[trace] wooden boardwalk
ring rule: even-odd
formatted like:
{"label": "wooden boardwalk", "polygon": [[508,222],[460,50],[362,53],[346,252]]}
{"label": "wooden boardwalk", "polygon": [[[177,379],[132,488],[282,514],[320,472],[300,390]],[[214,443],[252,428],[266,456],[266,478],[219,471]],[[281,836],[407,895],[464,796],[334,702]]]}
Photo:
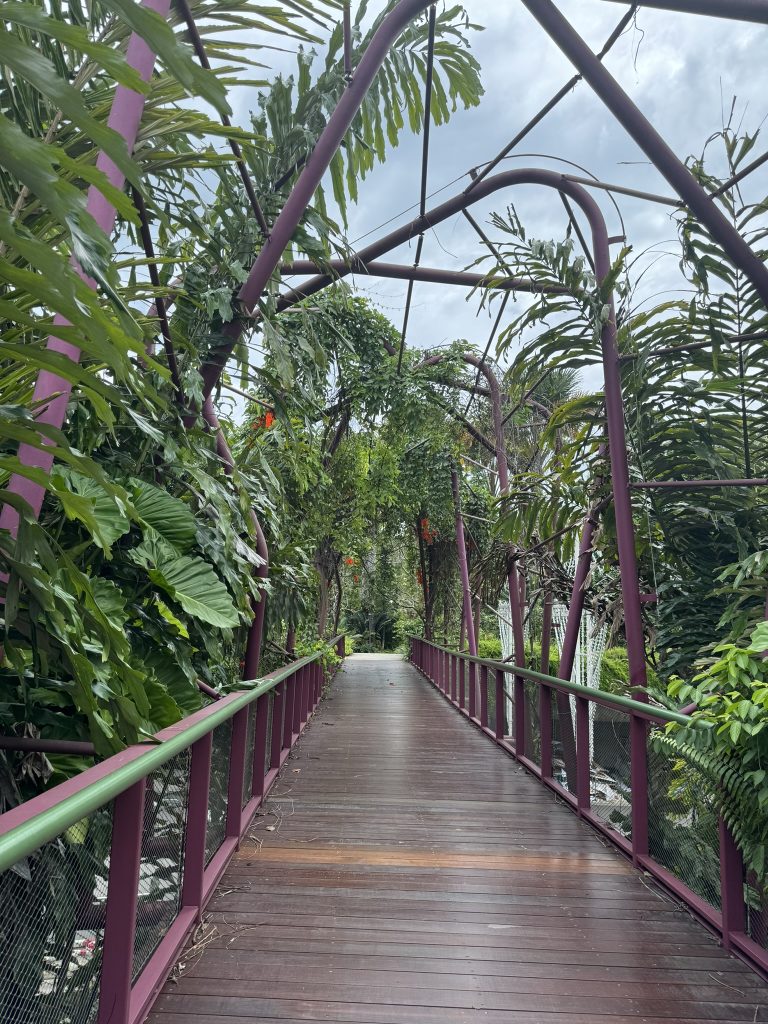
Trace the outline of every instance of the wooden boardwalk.
{"label": "wooden boardwalk", "polygon": [[662,1020],[668,1024],[768,1021],[768,989],[751,971],[719,949],[715,939],[610,849],[533,778],[458,715],[415,670],[394,656],[359,655],[349,658],[281,776],[251,834],[223,878],[195,945],[185,953],[177,978],[166,985],[150,1017],[151,1024],[206,1024],[316,1021],[367,1024],[608,1024]]}

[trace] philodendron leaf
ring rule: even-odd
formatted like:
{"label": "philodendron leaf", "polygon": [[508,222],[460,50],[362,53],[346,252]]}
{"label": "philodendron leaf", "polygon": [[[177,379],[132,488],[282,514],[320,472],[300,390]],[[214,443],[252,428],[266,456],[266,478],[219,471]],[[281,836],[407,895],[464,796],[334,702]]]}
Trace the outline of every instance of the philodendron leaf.
{"label": "philodendron leaf", "polygon": [[196,536],[196,521],[191,509],[184,502],[158,487],[150,483],[136,479],[131,481],[134,506],[141,520],[149,526],[181,553],[185,553],[193,546]]}
{"label": "philodendron leaf", "polygon": [[198,557],[185,555],[172,560],[164,561],[160,567],[147,569],[150,579],[178,602],[187,614],[218,628],[235,628],[241,619],[226,587],[216,575],[208,563]]}
{"label": "philodendron leaf", "polygon": [[90,515],[78,516],[92,531],[94,542],[108,554],[112,544],[130,530],[130,522],[116,498],[103,488],[99,483],[69,469],[63,468],[57,471],[58,475],[64,477],[72,492],[84,499],[88,504]]}

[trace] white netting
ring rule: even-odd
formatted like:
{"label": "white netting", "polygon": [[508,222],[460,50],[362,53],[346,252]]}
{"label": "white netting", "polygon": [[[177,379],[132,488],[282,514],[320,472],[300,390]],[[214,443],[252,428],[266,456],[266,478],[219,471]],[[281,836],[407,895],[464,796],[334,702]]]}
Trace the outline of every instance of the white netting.
{"label": "white netting", "polygon": [[[582,613],[571,680],[583,685],[599,688],[601,663],[608,636],[608,629],[606,625],[597,626],[596,617],[589,610]],[[512,659],[513,651],[513,638],[509,607],[508,590],[502,594],[498,605],[497,614],[502,656],[504,660]],[[568,613],[568,605],[556,602],[553,606],[553,626],[554,638],[558,651],[562,650]],[[566,566],[572,576],[575,572],[575,561]],[[528,643],[528,622],[525,626],[525,642]]]}

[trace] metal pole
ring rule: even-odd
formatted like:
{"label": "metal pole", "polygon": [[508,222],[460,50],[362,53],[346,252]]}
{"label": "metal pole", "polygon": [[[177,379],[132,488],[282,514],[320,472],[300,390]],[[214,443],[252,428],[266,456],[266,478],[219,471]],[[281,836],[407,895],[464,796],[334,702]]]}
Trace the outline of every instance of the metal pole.
{"label": "metal pole", "polygon": [[[30,407],[36,410],[36,419],[44,424],[60,428],[64,421],[72,387],[72,382],[51,370],[43,369],[38,372]],[[127,152],[132,153],[147,97],[119,84],[115,91],[107,125],[124,138]],[[155,63],[155,53],[138,34],[132,33],[125,55],[127,64],[136,70],[145,82],[151,79]],[[87,211],[107,236],[111,235],[116,221],[116,209],[95,185],[90,185],[87,196]],[[46,486],[14,473],[6,486],[10,492],[24,499],[38,518],[41,510]],[[20,444],[17,457],[23,466],[39,468],[47,475],[53,464],[53,455],[32,445]],[[96,165],[108,178],[114,187],[123,190],[125,175],[103,152],[98,154]],[[58,353],[75,363],[79,362],[80,350],[52,333],[47,340],[46,350]],[[15,538],[18,528],[18,512],[6,503],[0,513],[0,529],[8,530]],[[170,0],[143,0],[142,5],[166,19],[170,8]],[[81,277],[92,289],[96,282],[84,274],[73,258],[72,263]],[[57,313],[53,322],[54,328],[67,325],[66,319]]]}
{"label": "metal pole", "polygon": [[[628,133],[733,261],[750,279],[764,303],[768,305],[768,270],[734,226],[728,220],[668,145],[597,58],[551,0],[520,0],[575,66]],[[726,3],[715,0],[696,0],[696,6],[710,6],[719,12],[743,6],[743,11],[762,12],[761,21],[765,18],[766,0],[730,0]],[[605,275],[597,274],[598,281]]]}
{"label": "metal pole", "polygon": [[[505,277],[419,266],[406,265],[377,261],[363,262],[360,256],[347,261],[338,259],[329,260],[326,266],[336,275],[329,277],[329,282],[352,275],[419,281],[427,283],[453,285],[496,290],[554,294],[567,294],[567,289],[561,286],[537,282],[528,278]],[[322,274],[322,269],[318,263],[310,260],[297,260],[280,265],[281,275],[308,276]],[[304,289],[300,286],[282,293],[280,308],[285,308],[284,300],[289,299],[293,302],[301,301],[305,296]]]}

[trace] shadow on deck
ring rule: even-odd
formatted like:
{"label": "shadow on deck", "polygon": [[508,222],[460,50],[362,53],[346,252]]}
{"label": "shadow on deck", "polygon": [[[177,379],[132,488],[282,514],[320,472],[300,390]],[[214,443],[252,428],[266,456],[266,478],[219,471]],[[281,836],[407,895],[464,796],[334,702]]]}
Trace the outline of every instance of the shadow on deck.
{"label": "shadow on deck", "polygon": [[347,660],[221,882],[199,930],[149,1016],[150,1024],[214,1024],[235,1018],[250,1022],[333,1021],[360,1024],[617,1024],[658,1019],[671,1023],[768,1021],[766,986],[745,966],[722,950],[713,936],[633,868],[504,753],[467,724],[412,667],[394,655],[354,655]]}

